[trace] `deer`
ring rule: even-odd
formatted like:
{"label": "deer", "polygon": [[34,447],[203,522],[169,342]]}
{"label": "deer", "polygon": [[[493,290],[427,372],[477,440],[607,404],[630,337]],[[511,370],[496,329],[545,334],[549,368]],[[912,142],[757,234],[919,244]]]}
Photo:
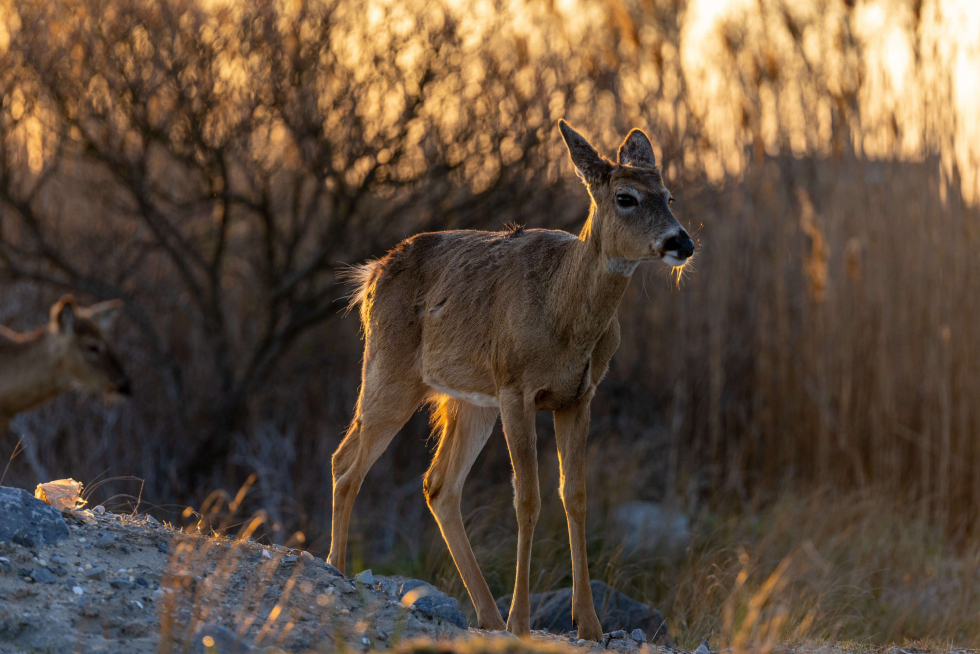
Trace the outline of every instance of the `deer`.
{"label": "deer", "polygon": [[[672,268],[682,268],[694,254],[694,242],[672,213],[673,199],[658,168],[650,139],[639,129],[632,129],[619,148],[616,163],[600,156],[588,140],[562,120],[558,124],[572,162],[589,195],[591,209],[578,236],[564,231],[518,228],[502,232],[464,230],[422,233],[404,240],[382,258],[348,269],[347,279],[352,283],[351,310],[359,305],[364,343],[361,384],[353,421],[332,458],[333,483],[330,564],[344,572],[346,543],[353,502],[368,471],[404,424],[424,402],[432,406],[433,433],[439,442],[423,483],[424,494],[474,606],[480,628],[523,636],[530,633],[529,574],[532,537],[541,508],[535,425],[537,411],[553,411],[560,470],[559,492],[566,512],[573,572],[572,612],[579,638],[598,641],[604,637],[591,594],[586,546],[586,505],[585,464],[591,400],[621,339],[617,309],[633,273],[641,262],[659,259]],[[460,508],[464,481],[500,416],[513,470],[514,502],[518,524],[516,577],[511,608],[505,625],[467,538]]]}
{"label": "deer", "polygon": [[105,336],[117,319],[123,304],[118,300],[111,300],[81,308],[72,295],[65,295],[51,307],[49,323],[29,333],[18,333],[0,324],[0,433],[5,432],[11,419],[17,414],[35,407],[73,388],[124,396],[131,395],[131,383]]}

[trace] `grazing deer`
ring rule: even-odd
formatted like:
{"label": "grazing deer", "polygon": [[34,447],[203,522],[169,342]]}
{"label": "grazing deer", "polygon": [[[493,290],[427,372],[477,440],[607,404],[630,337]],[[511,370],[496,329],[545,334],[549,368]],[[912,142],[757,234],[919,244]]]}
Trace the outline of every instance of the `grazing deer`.
{"label": "grazing deer", "polygon": [[51,307],[49,324],[30,333],[20,334],[0,324],[0,432],[4,431],[15,414],[30,409],[74,387],[130,395],[130,382],[104,336],[118,316],[122,303],[117,300],[107,301],[85,308],[79,307],[72,296],[66,295]]}
{"label": "grazing deer", "polygon": [[502,630],[505,626],[469,544],[460,512],[461,491],[466,477],[500,414],[513,468],[518,532],[516,584],[506,628],[519,636],[530,632],[529,571],[532,535],[540,509],[534,414],[540,410],[553,410],[561,474],[560,492],[567,515],[573,570],[573,613],[580,639],[601,640],[603,633],[591,597],[585,535],[586,494],[584,471],[591,399],[621,339],[617,308],[634,270],[641,261],[659,259],[674,267],[682,266],[694,253],[694,243],[669,210],[672,199],[656,166],[652,145],[644,133],[635,128],[621,144],[616,164],[601,157],[586,139],[562,121],[558,123],[573,162],[592,199],[588,220],[578,237],[562,231],[517,229],[507,232],[453,231],[419,234],[401,243],[382,259],[354,268],[350,277],[357,285],[351,305],[360,304],[365,343],[361,386],[355,418],[332,460],[334,485],[330,564],[343,571],[351,510],[363,478],[397,432],[423,402],[432,403],[438,447],[424,481],[425,494],[477,612],[480,628]]}

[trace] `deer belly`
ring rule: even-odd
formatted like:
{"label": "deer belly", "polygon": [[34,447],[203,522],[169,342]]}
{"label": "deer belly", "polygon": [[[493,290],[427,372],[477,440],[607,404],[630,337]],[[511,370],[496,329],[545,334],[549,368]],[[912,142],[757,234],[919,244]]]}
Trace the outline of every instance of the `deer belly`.
{"label": "deer belly", "polygon": [[433,382],[426,382],[428,386],[439,393],[463,400],[476,406],[490,408],[499,407],[499,401],[497,397],[481,393],[456,390]]}

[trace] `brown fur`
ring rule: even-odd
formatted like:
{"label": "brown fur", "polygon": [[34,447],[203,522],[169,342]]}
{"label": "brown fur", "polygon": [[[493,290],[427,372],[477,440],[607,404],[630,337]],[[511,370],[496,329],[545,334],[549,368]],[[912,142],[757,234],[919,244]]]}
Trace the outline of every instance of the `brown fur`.
{"label": "brown fur", "polygon": [[[507,629],[525,635],[530,628],[528,598],[531,537],[540,510],[534,417],[538,410],[554,411],[561,470],[561,493],[566,509],[573,557],[574,614],[581,637],[599,641],[603,633],[592,604],[585,547],[585,448],[589,419],[589,403],[619,343],[617,308],[637,262],[669,256],[680,261],[690,255],[664,252],[670,238],[689,239],[674,217],[647,137],[635,129],[620,148],[619,166],[600,157],[586,140],[562,122],[560,126],[574,164],[593,198],[590,215],[578,238],[562,231],[511,229],[505,232],[456,231],[419,234],[401,243],[383,258],[353,269],[347,277],[357,283],[352,304],[360,304],[365,343],[361,390],[354,421],[333,458],[334,504],[330,563],[343,570],[350,510],[366,472],[423,400],[434,404],[433,425],[440,441],[425,480],[425,493],[476,609],[481,628],[505,628],[467,539],[459,508],[463,482],[500,414],[514,470],[515,502],[519,526],[517,579]],[[635,205],[623,207],[622,194],[636,198]]]}
{"label": "brown fur", "polygon": [[65,296],[51,308],[49,324],[30,333],[20,334],[0,324],[0,431],[5,430],[11,418],[74,387],[125,394],[129,393],[130,383],[103,333],[111,325],[122,304],[117,301],[110,301],[84,308],[79,307],[72,296]]}

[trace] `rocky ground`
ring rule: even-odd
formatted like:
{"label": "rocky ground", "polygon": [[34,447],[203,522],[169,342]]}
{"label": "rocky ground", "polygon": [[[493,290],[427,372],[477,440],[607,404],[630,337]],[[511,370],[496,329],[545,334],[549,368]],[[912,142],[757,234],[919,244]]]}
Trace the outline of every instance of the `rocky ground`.
{"label": "rocky ground", "polygon": [[[0,652],[162,652],[333,651],[339,647],[361,651],[390,648],[398,642],[418,638],[447,640],[495,635],[467,627],[465,615],[456,609],[456,601],[423,581],[363,574],[351,579],[306,552],[266,546],[253,541],[183,533],[143,515],[114,515],[101,508],[62,512],[65,528],[57,524],[58,512],[20,490],[14,497],[28,513],[25,524],[47,522],[42,531],[16,530],[9,507],[0,506]],[[642,631],[611,633],[603,644],[580,642],[574,636],[535,631],[532,640],[587,649],[637,653],[650,648]]]}
{"label": "rocky ground", "polygon": [[[318,652],[396,650],[396,654],[568,654],[612,651],[628,654],[682,654],[676,649],[644,641],[662,628],[662,618],[652,610],[643,618],[657,625],[648,632],[611,631],[601,644],[579,640],[573,634],[536,629],[528,640],[467,627],[465,616],[456,609],[456,601],[423,581],[363,573],[352,579],[304,551],[265,546],[255,541],[185,533],[143,515],[114,515],[101,508],[60,512],[20,490],[0,487],[0,654],[11,652],[146,653],[206,652],[228,654],[251,652]],[[951,654],[950,647],[878,647],[817,643],[762,647],[765,654]],[[623,611],[636,610],[606,587],[607,599]],[[558,590],[541,604],[552,609],[568,599]],[[703,644],[693,654],[712,654]]]}

